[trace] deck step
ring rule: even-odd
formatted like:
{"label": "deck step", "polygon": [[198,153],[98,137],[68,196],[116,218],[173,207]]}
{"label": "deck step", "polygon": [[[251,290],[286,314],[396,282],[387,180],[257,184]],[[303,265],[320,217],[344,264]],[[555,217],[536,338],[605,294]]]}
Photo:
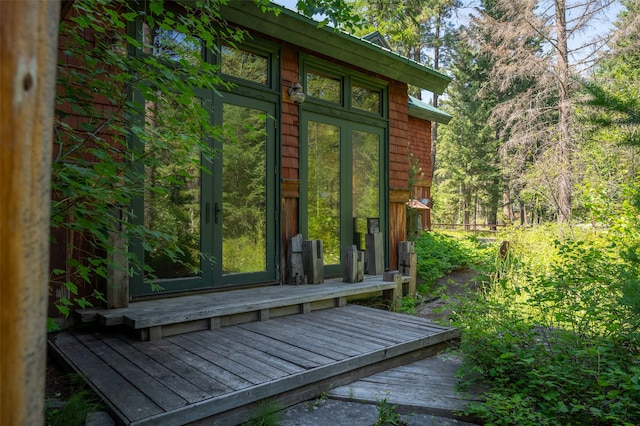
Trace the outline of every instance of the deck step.
{"label": "deck step", "polygon": [[261,400],[276,399],[285,406],[290,406],[369,375],[434,355],[459,340],[459,333],[455,328],[439,326],[421,318],[355,305],[314,311],[304,315],[289,316],[169,337],[156,341],[141,342],[115,330],[85,330],[62,332],[50,336],[49,347],[82,376],[101,397],[119,424],[133,425],[220,424],[234,425],[246,421]]}
{"label": "deck step", "polygon": [[248,322],[265,320],[293,314],[307,313],[316,310],[344,306],[348,300],[368,294],[382,294],[392,303],[403,295],[403,286],[399,281],[384,281],[380,276],[369,276],[361,283],[345,283],[341,281],[328,281],[323,284],[294,286],[284,285],[210,293],[136,302],[132,303],[128,308],[82,312],[86,318],[95,318],[101,324],[107,326],[124,325],[132,329],[140,340],[155,340],[182,333],[212,329]]}
{"label": "deck step", "polygon": [[402,413],[418,413],[450,418],[470,422],[478,422],[476,417],[464,414],[465,408],[470,402],[483,400],[483,394],[490,389],[484,384],[477,382],[467,386],[460,391],[460,380],[457,375],[458,370],[462,367],[462,357],[452,353],[443,353],[436,356],[427,358],[375,374],[347,385],[336,388],[328,392],[328,397],[344,401],[374,404],[379,403],[382,399]]}

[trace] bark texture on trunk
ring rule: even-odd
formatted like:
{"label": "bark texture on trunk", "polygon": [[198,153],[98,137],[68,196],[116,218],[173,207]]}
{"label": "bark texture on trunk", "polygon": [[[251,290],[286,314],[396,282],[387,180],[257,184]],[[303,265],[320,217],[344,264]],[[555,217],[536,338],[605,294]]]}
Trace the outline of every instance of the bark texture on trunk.
{"label": "bark texture on trunk", "polygon": [[572,147],[570,125],[570,117],[571,111],[569,93],[569,74],[566,15],[566,0],[555,0],[557,43],[558,52],[557,59],[558,97],[558,135],[556,159],[558,163],[558,171],[556,195],[557,199],[557,219],[560,224],[570,221],[572,212],[571,206],[572,200],[571,173],[571,157]]}
{"label": "bark texture on trunk", "polygon": [[46,338],[49,256],[50,177],[55,83],[56,55],[60,6],[58,1],[0,1],[0,115],[2,122],[0,129],[0,234],[2,245],[0,253],[0,418],[3,425],[44,425],[44,399],[46,356]]}

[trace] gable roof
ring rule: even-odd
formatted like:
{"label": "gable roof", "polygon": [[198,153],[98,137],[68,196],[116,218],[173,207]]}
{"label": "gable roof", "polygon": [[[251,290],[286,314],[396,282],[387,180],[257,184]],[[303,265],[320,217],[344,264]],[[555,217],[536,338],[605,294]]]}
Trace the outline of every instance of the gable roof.
{"label": "gable roof", "polygon": [[264,13],[251,1],[230,1],[228,5],[221,8],[222,14],[225,19],[245,27],[313,51],[382,75],[441,95],[451,79],[447,76],[417,62],[385,49],[369,41],[326,26],[319,28],[317,22],[298,13],[274,4],[273,6],[282,8],[277,17],[274,13]]}
{"label": "gable roof", "polygon": [[437,108],[410,95],[409,96],[409,115],[412,116],[423,119],[436,122],[442,124],[448,124],[452,117],[451,115]]}
{"label": "gable roof", "polygon": [[391,51],[391,47],[388,43],[384,38],[382,34],[378,31],[375,31],[362,37],[362,39],[363,39],[379,46],[387,50]]}

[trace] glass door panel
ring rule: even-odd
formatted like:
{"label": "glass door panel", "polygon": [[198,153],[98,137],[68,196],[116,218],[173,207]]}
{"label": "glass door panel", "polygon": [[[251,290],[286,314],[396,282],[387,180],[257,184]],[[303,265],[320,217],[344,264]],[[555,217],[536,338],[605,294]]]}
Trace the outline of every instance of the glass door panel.
{"label": "glass door panel", "polygon": [[200,99],[195,98],[190,107],[178,106],[171,94],[163,94],[153,101],[145,101],[145,125],[153,138],[145,143],[145,157],[144,178],[146,182],[142,203],[143,209],[137,210],[138,219],[155,235],[154,249],[143,242],[137,250],[143,258],[145,266],[144,276],[132,282],[132,295],[152,294],[158,291],[166,292],[211,287],[208,261],[200,254],[204,251],[202,242],[203,228],[201,202],[203,179],[201,150],[203,145],[203,137],[199,123],[201,119]]}
{"label": "glass door panel", "polygon": [[308,239],[318,239],[323,241],[324,265],[333,265],[340,264],[341,243],[340,236],[340,142],[341,135],[339,126],[312,121],[308,121],[308,199],[307,203],[308,231]]}
{"label": "glass door panel", "polygon": [[222,274],[232,274],[265,271],[267,263],[267,247],[266,243],[267,231],[267,189],[266,185],[267,159],[266,145],[267,139],[267,114],[261,110],[230,104],[223,104],[223,120],[225,131],[225,138],[222,149],[222,215],[223,219],[222,230]]}
{"label": "glass door panel", "polygon": [[326,277],[339,276],[342,272],[342,255],[348,247],[356,243],[361,251],[365,249],[365,235],[367,231],[367,218],[378,218],[382,233],[385,229],[384,196],[382,189],[382,152],[384,129],[374,127],[313,113],[307,113],[302,116],[302,129],[301,136],[304,142],[301,148],[301,161],[307,166],[301,168],[300,223],[301,230],[305,238],[322,240]]}
{"label": "glass door panel", "polygon": [[274,104],[233,94],[227,92],[216,119],[222,124],[223,136],[217,143],[219,156],[215,159],[212,210],[214,226],[214,287],[220,287],[276,281],[277,272],[276,199],[276,164],[275,109]]}
{"label": "glass door panel", "polygon": [[364,236],[367,232],[367,218],[380,218],[380,199],[379,195],[380,181],[380,152],[380,138],[379,134],[353,130],[352,135],[352,212],[354,220],[354,234],[358,239],[357,243],[360,249],[365,250],[365,240]]}

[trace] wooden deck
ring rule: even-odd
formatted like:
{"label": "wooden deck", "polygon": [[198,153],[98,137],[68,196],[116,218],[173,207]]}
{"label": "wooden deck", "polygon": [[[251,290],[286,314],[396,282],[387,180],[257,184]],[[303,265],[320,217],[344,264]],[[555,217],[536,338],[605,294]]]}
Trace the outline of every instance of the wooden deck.
{"label": "wooden deck", "polygon": [[261,321],[282,316],[310,312],[314,310],[344,306],[349,299],[369,294],[382,294],[391,304],[402,296],[404,283],[384,281],[381,276],[367,276],[363,282],[353,283],[345,283],[338,279],[330,280],[320,285],[283,285],[172,297],[130,303],[128,308],[105,310],[88,309],[78,312],[82,322],[96,321],[105,326],[124,325],[135,331],[140,340],[155,340],[165,337],[182,333],[216,328],[253,321]]}
{"label": "wooden deck", "polygon": [[239,424],[251,416],[253,407],[261,400],[275,398],[287,406],[316,397],[323,392],[384,370],[435,355],[459,337],[458,331],[452,328],[438,326],[420,318],[354,305],[313,311],[303,315],[295,315],[172,336],[153,341],[140,341],[120,332],[107,329],[63,332],[50,336],[50,348],[71,367],[84,376],[89,384],[104,400],[117,422],[124,425]]}

